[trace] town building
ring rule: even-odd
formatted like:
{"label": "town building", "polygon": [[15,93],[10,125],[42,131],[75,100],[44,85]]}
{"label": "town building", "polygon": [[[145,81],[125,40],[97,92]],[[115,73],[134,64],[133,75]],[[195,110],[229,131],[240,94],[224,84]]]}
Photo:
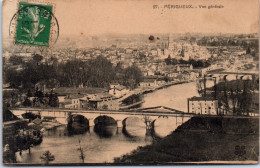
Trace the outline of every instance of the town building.
{"label": "town building", "polygon": [[60,103],[60,107],[71,109],[83,109],[87,108],[88,100],[88,98],[86,96],[78,94],[79,95],[68,95],[68,96],[64,98],[64,103]]}
{"label": "town building", "polygon": [[89,100],[88,104],[88,108],[92,109],[96,109],[111,110],[118,110],[119,108],[119,104],[116,98],[112,95],[108,93],[99,93],[97,94],[89,94],[88,96]]}
{"label": "town building", "polygon": [[217,100],[213,98],[195,97],[191,97],[193,98],[188,98],[188,113],[192,113],[204,115],[217,115],[218,113],[218,100]]}
{"label": "town building", "polygon": [[177,72],[182,72],[186,71],[193,70],[193,68],[192,64],[177,64],[176,67]]}
{"label": "town building", "polygon": [[139,85],[141,88],[154,87],[158,86],[157,81],[157,79],[153,78],[144,78],[144,80],[143,81],[139,83]]}
{"label": "town building", "polygon": [[118,84],[112,84],[110,85],[109,94],[110,94],[117,98],[119,98],[123,96],[129,92],[129,91],[125,86]]}

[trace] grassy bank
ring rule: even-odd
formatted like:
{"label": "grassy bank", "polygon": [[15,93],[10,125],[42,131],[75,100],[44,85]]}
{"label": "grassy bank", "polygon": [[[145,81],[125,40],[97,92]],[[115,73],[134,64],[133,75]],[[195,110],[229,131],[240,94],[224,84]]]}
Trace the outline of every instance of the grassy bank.
{"label": "grassy bank", "polygon": [[160,141],[151,145],[139,148],[131,153],[115,159],[115,163],[130,164],[165,164],[173,162],[188,162],[211,161],[239,161],[252,160],[257,161],[259,154],[259,123],[259,119],[255,118],[235,118],[227,117],[223,118],[219,117],[199,117],[197,116],[192,118],[181,126],[174,132]]}

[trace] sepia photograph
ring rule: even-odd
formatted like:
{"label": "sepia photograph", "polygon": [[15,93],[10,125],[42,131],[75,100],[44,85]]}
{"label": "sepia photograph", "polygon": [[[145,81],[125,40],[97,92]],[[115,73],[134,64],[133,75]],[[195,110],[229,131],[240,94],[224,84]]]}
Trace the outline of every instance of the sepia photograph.
{"label": "sepia photograph", "polygon": [[2,121],[2,164],[10,166],[36,166],[123,165],[181,165],[252,164],[259,164],[259,0],[247,0],[3,0],[2,5]]}

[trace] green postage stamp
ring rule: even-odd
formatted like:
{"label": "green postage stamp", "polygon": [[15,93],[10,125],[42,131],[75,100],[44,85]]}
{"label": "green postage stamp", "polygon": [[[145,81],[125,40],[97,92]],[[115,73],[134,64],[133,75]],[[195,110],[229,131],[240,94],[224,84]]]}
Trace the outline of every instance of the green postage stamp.
{"label": "green postage stamp", "polygon": [[44,47],[49,47],[50,43],[51,34],[52,16],[53,6],[48,4],[49,5],[39,4],[34,4],[26,2],[19,2],[17,16],[16,32],[14,42],[16,44],[18,44],[35,46]]}

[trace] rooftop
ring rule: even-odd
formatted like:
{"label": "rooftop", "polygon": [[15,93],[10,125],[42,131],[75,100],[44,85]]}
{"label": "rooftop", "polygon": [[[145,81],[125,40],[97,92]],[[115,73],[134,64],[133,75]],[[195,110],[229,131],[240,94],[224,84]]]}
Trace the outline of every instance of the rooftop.
{"label": "rooftop", "polygon": [[189,98],[188,100],[193,101],[210,101],[217,100],[212,97],[191,97],[193,98]]}
{"label": "rooftop", "polygon": [[114,98],[114,96],[108,93],[104,92],[105,93],[92,94],[88,95],[89,99],[89,101],[102,101],[104,99],[110,98]]}
{"label": "rooftop", "polygon": [[126,89],[126,87],[121,85],[116,85],[113,87],[111,87],[111,89],[115,89],[120,91]]}
{"label": "rooftop", "polygon": [[79,99],[84,97],[84,95],[80,94],[72,94],[68,95],[65,99]]}
{"label": "rooftop", "polygon": [[106,89],[102,88],[97,88],[87,87],[83,88],[67,87],[59,87],[61,88],[57,88],[53,89],[53,92],[57,93],[59,95],[75,94],[91,94],[100,93],[106,91]]}

